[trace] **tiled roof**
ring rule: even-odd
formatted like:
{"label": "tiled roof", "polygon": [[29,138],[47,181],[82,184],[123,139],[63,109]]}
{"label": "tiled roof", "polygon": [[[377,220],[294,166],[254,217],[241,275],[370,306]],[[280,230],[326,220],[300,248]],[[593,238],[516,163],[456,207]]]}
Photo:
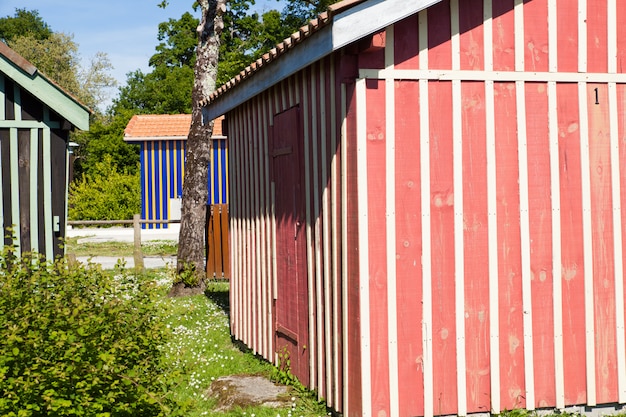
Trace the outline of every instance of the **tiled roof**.
{"label": "tiled roof", "polygon": [[[188,135],[191,123],[191,114],[179,114],[173,115],[161,114],[159,115],[136,115],[132,117],[125,129],[125,135],[124,140],[129,141],[156,140],[181,139],[186,139]],[[213,131],[213,137],[222,135],[222,117],[216,120]]]}
{"label": "tiled roof", "polygon": [[206,106],[245,80],[250,77],[265,65],[278,58],[327,25],[332,22],[332,17],[338,13],[346,10],[365,1],[366,0],[344,0],[329,6],[327,11],[319,14],[317,19],[312,20],[302,27],[296,32],[244,69],[236,76],[220,87],[201,103],[202,106]]}

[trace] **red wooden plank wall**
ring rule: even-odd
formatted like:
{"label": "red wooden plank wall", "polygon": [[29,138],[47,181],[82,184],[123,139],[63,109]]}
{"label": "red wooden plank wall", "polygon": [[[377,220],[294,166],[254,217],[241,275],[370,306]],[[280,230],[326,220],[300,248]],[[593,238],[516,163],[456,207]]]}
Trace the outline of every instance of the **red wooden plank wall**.
{"label": "red wooden plank wall", "polygon": [[344,415],[423,416],[498,411],[515,408],[562,407],[578,404],[626,403],[626,369],[623,259],[626,224],[621,208],[626,202],[626,10],[615,0],[446,0],[377,34],[387,48],[350,49],[314,64],[229,113],[231,162],[232,334],[267,359],[275,361],[275,315],[277,260],[275,253],[276,228],[274,211],[272,117],[294,106],[300,106],[306,216],[309,378],[305,383]]}
{"label": "red wooden plank wall", "polygon": [[626,221],[622,207],[626,199],[626,71],[625,60],[626,12],[613,0],[467,0],[446,0],[389,28],[385,31],[386,51],[359,58],[360,79],[356,85],[358,169],[360,270],[363,415],[441,415],[499,411],[507,409],[626,403],[626,369],[623,259]]}
{"label": "red wooden plank wall", "polygon": [[[229,164],[230,170],[232,203],[230,208],[232,268],[231,293],[231,323],[233,335],[268,360],[276,362],[275,311],[277,273],[282,269],[276,265],[286,260],[275,257],[276,223],[274,209],[275,193],[271,170],[273,162],[272,129],[274,116],[296,106],[300,107],[304,143],[300,144],[304,159],[300,163],[304,173],[301,196],[306,202],[306,223],[298,233],[306,233],[307,259],[300,259],[308,276],[308,316],[303,318],[308,326],[309,339],[301,343],[309,352],[308,381],[301,381],[322,396],[335,409],[342,410],[344,398],[344,338],[349,334],[359,336],[355,323],[347,323],[349,333],[344,333],[343,311],[347,303],[353,310],[355,305],[345,302],[340,277],[342,273],[342,211],[341,157],[340,142],[342,123],[331,115],[346,111],[345,96],[337,79],[334,58],[328,58],[288,79],[229,113],[229,135],[233,161]],[[360,390],[358,368],[348,385]],[[358,285],[357,272],[345,269],[343,274],[351,274],[356,278],[345,285]],[[349,357],[358,359],[358,344],[352,343],[356,350]]]}

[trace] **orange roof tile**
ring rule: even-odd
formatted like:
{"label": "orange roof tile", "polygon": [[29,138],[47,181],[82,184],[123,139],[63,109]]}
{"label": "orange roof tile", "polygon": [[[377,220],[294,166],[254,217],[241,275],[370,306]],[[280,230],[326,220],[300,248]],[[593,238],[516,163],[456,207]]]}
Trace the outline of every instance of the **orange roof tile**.
{"label": "orange roof tile", "polygon": [[[183,114],[169,115],[165,114],[155,115],[149,115],[134,115],[129,122],[124,132],[124,140],[128,141],[155,140],[180,139],[186,139],[188,135],[191,123],[191,114]],[[222,124],[223,116],[215,121],[213,132],[213,137],[222,135]]]}

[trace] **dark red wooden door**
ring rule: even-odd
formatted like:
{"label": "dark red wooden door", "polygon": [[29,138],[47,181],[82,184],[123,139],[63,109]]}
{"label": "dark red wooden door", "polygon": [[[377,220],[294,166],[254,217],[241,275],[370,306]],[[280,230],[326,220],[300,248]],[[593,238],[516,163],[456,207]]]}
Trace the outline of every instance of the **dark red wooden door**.
{"label": "dark red wooden door", "polygon": [[308,343],[308,315],[305,208],[302,184],[301,156],[299,146],[301,141],[300,116],[298,106],[274,116],[273,139],[273,180],[275,184],[276,239],[277,261],[276,337],[276,351],[282,358],[281,365],[287,367],[303,384],[308,385],[309,371],[309,356],[306,347]]}

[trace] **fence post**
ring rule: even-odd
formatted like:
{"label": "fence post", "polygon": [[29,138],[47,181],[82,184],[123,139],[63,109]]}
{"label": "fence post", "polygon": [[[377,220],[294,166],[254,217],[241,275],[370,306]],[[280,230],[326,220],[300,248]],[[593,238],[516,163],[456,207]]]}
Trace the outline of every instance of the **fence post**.
{"label": "fence post", "polygon": [[140,214],[134,214],[133,218],[134,234],[134,248],[133,252],[134,258],[134,264],[136,269],[143,271],[144,265],[143,256],[141,246],[141,231]]}

